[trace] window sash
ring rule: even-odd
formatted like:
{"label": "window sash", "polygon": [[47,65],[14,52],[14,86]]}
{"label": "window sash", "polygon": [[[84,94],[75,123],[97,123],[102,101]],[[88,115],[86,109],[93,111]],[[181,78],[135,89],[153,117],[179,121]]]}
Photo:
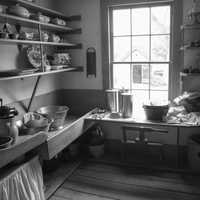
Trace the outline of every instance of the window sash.
{"label": "window sash", "polygon": [[[110,67],[109,69],[110,73],[110,78],[109,83],[110,81],[110,86],[112,89],[114,85],[113,74],[113,65],[116,64],[128,64],[132,65],[137,64],[146,64],[150,66],[152,64],[168,64],[169,66],[169,77],[172,70],[172,68],[171,70],[173,64],[172,59],[172,36],[173,38],[172,32],[173,34],[172,25],[172,4],[170,4],[174,1],[167,1],[165,2],[151,2],[139,4],[129,5],[123,5],[111,7],[109,9],[109,37],[110,44],[109,49],[109,62]],[[132,34],[132,23],[130,24],[131,28],[131,34],[129,35],[120,35],[118,36],[113,34],[113,11],[115,10],[126,9],[130,9],[130,17],[132,17],[131,9],[138,8],[146,7],[149,8],[156,7],[159,6],[170,6],[170,33],[160,34],[152,34],[151,31],[147,34]],[[132,36],[147,36],[150,38],[153,36],[161,36],[164,35],[169,35],[169,40],[170,38],[169,45],[170,45],[169,50],[169,61],[163,61],[165,62],[159,61],[152,61],[144,62],[146,61],[136,62],[132,61],[128,62],[120,62],[114,61],[114,51],[113,46],[115,36],[116,37],[126,37],[126,36],[131,38],[131,50],[132,48]],[[132,75],[132,71],[130,71],[130,87],[132,91],[132,79],[133,79]],[[170,97],[169,91],[172,86],[171,87],[171,82],[169,79],[168,84],[168,96]],[[151,56],[151,43],[150,41],[149,49],[149,53]],[[148,92],[153,91],[150,87],[150,82]],[[150,20],[150,28],[151,26],[151,18]],[[137,89],[138,91],[142,90],[144,89]],[[132,59],[132,52],[131,54],[131,61]],[[132,66],[130,69],[132,70]],[[162,91],[164,90],[160,90],[158,91]],[[135,89],[133,89],[133,90],[137,90]],[[150,57],[149,60],[151,59]]]}

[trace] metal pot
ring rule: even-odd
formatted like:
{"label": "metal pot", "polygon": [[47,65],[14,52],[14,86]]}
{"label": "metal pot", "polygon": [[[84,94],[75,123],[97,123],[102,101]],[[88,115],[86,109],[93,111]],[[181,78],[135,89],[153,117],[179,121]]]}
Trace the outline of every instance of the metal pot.
{"label": "metal pot", "polygon": [[159,105],[161,106],[153,105],[143,105],[143,108],[145,112],[146,118],[147,120],[158,121],[164,121],[164,117],[165,118],[167,114],[169,109],[169,105]]}
{"label": "metal pot", "polygon": [[1,106],[0,107],[0,136],[11,136],[13,139],[15,141],[18,135],[18,129],[16,125],[15,124],[14,117],[18,114],[17,110],[13,107],[3,106],[3,101],[4,100],[0,99]]}

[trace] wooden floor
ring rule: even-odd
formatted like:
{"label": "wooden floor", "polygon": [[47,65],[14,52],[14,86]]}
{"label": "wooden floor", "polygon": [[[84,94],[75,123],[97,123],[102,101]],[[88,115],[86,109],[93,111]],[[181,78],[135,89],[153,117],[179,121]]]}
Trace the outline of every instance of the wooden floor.
{"label": "wooden floor", "polygon": [[200,176],[182,175],[184,174],[170,173],[153,170],[141,169],[130,167],[112,165],[94,162],[90,161],[81,164],[74,172],[71,176],[69,176],[61,186],[54,194],[49,200],[111,200],[115,199],[128,200],[200,200]]}

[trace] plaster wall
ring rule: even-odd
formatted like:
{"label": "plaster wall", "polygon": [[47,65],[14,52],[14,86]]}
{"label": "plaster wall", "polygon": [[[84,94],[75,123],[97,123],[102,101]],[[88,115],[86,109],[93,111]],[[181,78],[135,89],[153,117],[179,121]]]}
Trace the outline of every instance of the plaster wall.
{"label": "plaster wall", "polygon": [[[82,27],[82,34],[78,35],[70,36],[69,40],[73,41],[78,42],[80,41],[83,45],[83,49],[79,50],[75,50],[69,51],[72,56],[72,64],[84,66],[84,72],[78,73],[65,73],[62,80],[63,88],[66,89],[102,89],[102,78],[101,45],[101,32],[100,19],[101,21],[100,12],[100,0],[57,0],[55,3],[55,7],[60,11],[61,11],[67,15],[75,15],[80,14],[82,18],[81,22],[77,23],[73,23],[69,24],[73,27]],[[86,49],[93,46],[96,50],[96,59],[97,77],[86,77]]]}

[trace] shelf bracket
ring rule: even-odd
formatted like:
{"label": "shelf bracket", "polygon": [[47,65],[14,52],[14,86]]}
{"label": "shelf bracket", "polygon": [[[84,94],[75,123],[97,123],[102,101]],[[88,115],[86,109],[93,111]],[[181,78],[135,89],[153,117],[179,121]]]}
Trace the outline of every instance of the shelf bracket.
{"label": "shelf bracket", "polygon": [[39,77],[38,75],[33,91],[28,105],[27,112],[29,112],[33,101],[38,87],[40,79],[41,79],[41,74]]}

